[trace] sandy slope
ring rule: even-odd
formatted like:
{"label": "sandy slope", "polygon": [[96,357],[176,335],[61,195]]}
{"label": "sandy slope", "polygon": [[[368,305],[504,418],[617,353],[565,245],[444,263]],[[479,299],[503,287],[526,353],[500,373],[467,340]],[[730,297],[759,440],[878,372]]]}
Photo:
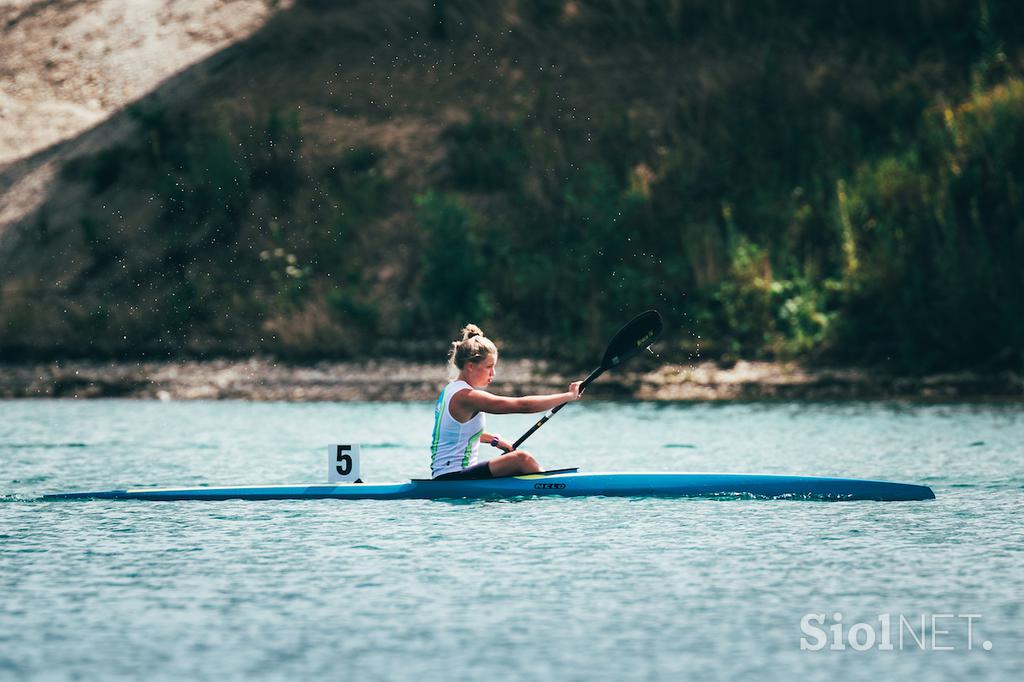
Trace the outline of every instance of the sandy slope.
{"label": "sandy slope", "polygon": [[267,0],[0,0],[0,167],[83,132],[158,86],[164,79],[257,30],[273,10]]}

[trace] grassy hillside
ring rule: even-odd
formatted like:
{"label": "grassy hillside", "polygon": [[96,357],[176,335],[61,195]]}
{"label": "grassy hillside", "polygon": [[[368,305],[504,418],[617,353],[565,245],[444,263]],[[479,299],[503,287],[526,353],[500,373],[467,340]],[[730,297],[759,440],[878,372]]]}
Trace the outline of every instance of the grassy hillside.
{"label": "grassy hillside", "polygon": [[987,364],[1019,368],[1024,364],[1024,214],[1024,93],[1021,13],[1012,2],[925,0],[918,2],[647,2],[643,0],[342,3],[308,0],[280,13],[259,33],[224,56],[185,100],[156,96],[127,111],[136,126],[130,141],[66,165],[60,191],[29,225],[0,277],[0,351],[6,357],[73,355],[176,356],[264,352],[303,358],[432,352],[466,320],[475,320],[517,351],[568,356],[603,345],[609,330],[641,308],[659,306],[674,331],[665,348],[670,356],[775,357],[884,364],[906,372]]}

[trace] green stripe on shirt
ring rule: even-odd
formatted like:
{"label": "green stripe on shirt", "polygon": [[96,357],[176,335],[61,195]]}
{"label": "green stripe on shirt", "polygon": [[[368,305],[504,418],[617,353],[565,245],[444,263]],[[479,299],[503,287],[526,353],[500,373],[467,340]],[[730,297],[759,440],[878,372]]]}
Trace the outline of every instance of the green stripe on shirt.
{"label": "green stripe on shirt", "polygon": [[435,421],[432,438],[431,451],[431,466],[433,467],[436,457],[439,443],[445,391],[443,388],[435,406]]}
{"label": "green stripe on shirt", "polygon": [[483,428],[481,430],[472,436],[468,441],[462,462],[462,468],[468,468],[474,443],[477,443],[483,432]]}

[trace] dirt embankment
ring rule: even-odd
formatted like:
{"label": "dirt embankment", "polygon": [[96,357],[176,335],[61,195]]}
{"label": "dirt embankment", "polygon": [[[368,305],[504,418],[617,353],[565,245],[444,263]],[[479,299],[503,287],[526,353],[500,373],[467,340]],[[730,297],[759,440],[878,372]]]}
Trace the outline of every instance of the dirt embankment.
{"label": "dirt embankment", "polygon": [[[166,400],[221,399],[306,401],[433,400],[446,379],[443,366],[395,360],[360,362],[323,362],[306,365],[285,364],[263,359],[233,361],[108,363],[90,360],[32,365],[0,366],[0,398],[62,397],[67,398],[117,397]],[[987,374],[968,372],[911,377],[897,377],[859,369],[831,369],[811,370],[784,363],[741,362],[727,369],[705,361],[694,365],[665,364],[647,371],[619,370],[605,374],[589,391],[589,397],[601,399],[631,399],[659,401],[903,399],[946,401],[969,400],[1024,400],[1024,377],[1008,372]],[[505,360],[491,390],[501,394],[526,394],[561,391],[569,381],[579,378],[549,363],[524,360]]]}
{"label": "dirt embankment", "polygon": [[23,158],[53,144],[81,133],[157,87],[164,79],[255,31],[273,10],[266,0],[81,0],[7,0],[0,9],[0,34],[3,48],[0,69],[0,165]]}
{"label": "dirt embankment", "polygon": [[258,30],[275,10],[292,6],[289,0],[276,3],[265,0],[10,0],[0,4],[0,255],[17,245],[19,226],[29,225],[46,202],[62,191],[59,170],[68,159],[99,152],[120,140],[131,128],[118,113],[171,81],[178,75]]}

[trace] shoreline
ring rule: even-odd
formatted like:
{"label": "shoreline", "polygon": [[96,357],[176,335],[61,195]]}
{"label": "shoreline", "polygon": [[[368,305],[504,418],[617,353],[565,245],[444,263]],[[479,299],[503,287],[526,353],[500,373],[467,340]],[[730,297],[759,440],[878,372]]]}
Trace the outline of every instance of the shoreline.
{"label": "shoreline", "polygon": [[[447,378],[442,364],[398,360],[289,363],[260,358],[244,360],[163,361],[96,361],[82,360],[27,364],[0,364],[0,399],[39,398],[121,398],[162,400],[341,401],[431,401]],[[911,377],[858,368],[807,368],[795,363],[742,361],[729,368],[706,361],[694,364],[665,363],[651,369],[617,369],[606,373],[588,389],[588,397],[599,399],[626,399],[663,402],[697,402],[777,400],[913,400],[943,402],[968,401],[1024,401],[1024,377],[1013,372],[950,372]],[[563,368],[545,361],[504,359],[491,390],[502,395],[559,392],[571,381],[583,377],[567,374]]]}

